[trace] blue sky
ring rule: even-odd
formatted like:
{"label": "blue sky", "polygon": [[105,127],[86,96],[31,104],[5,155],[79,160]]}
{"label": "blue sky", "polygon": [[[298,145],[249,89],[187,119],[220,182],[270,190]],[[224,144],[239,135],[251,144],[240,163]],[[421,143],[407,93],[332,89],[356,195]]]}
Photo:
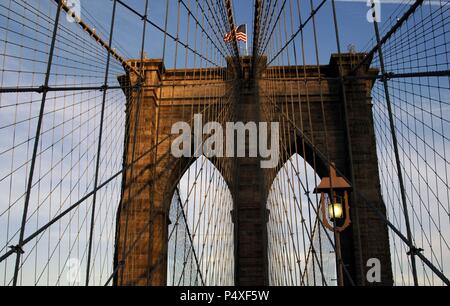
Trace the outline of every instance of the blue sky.
{"label": "blue sky", "polygon": [[[354,44],[358,52],[367,49],[367,44],[373,36],[373,25],[366,20],[368,8],[365,1],[336,1],[340,31],[341,45],[344,52],[349,44]],[[135,16],[119,5],[115,34],[115,40],[121,42],[116,47],[122,47],[125,52],[124,56],[138,57],[142,32],[142,22]],[[327,63],[331,52],[336,52],[336,43],[332,15],[331,0],[321,8],[316,20],[320,50],[320,59],[322,63]],[[90,13],[94,12],[98,23],[94,25],[99,28],[99,24],[109,31],[112,2],[108,0],[90,1],[81,0],[82,8],[82,18],[89,22],[86,12]],[[235,0],[234,4],[235,20],[237,24],[248,24],[249,38],[249,47],[252,43],[253,21],[253,0]],[[147,41],[145,50],[149,57],[161,58],[163,35],[150,25],[147,29]],[[166,1],[162,0],[149,1],[149,19],[163,28],[164,24],[166,5]],[[169,1],[169,33],[175,35],[177,22],[177,1]],[[390,16],[398,4],[386,3],[381,6],[383,18]],[[128,0],[127,3],[139,12],[144,12],[144,0]],[[168,42],[166,56],[169,67],[173,61],[172,57],[174,46],[172,42]],[[306,19],[310,13],[309,1],[301,1],[302,13],[302,18]],[[185,32],[182,27],[186,27],[186,8],[181,8],[181,22],[180,37]],[[306,48],[313,62],[312,54],[313,50],[312,42],[308,39]],[[191,10],[195,12],[195,1],[185,1],[186,5],[192,4]],[[312,32],[310,27],[306,27],[305,32],[307,36]],[[320,1],[314,0],[314,6],[318,5]],[[381,28],[385,20],[382,19]],[[294,6],[297,1],[293,0]],[[240,47],[244,48],[243,42]]]}

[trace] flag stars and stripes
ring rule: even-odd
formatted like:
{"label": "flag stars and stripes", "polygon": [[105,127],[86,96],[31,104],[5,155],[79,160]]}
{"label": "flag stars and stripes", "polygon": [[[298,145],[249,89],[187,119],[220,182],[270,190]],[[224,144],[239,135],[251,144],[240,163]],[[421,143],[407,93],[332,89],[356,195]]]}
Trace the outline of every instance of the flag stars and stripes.
{"label": "flag stars and stripes", "polygon": [[241,25],[228,33],[224,36],[224,42],[228,43],[234,40],[235,37],[237,41],[247,42],[248,39],[247,34],[247,29],[246,25]]}

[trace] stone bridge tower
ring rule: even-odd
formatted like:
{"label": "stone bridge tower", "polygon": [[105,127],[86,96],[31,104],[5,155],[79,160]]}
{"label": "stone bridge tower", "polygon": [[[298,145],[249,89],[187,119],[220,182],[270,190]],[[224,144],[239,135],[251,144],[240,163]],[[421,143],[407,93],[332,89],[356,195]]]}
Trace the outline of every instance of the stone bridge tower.
{"label": "stone bridge tower", "polygon": [[[307,147],[305,152],[311,152],[315,149],[327,153],[341,172],[350,178],[349,147],[352,151],[355,183],[360,194],[384,215],[386,211],[381,196],[372,113],[371,96],[373,80],[360,78],[347,82],[345,87],[348,104],[347,109],[351,142],[348,146],[338,62],[341,61],[345,75],[350,74],[352,63],[359,61],[364,54],[344,54],[339,57],[333,54],[329,64],[320,67],[320,75],[316,66],[265,67],[264,63],[252,70],[252,57],[241,58],[242,70],[238,90],[233,92],[231,99],[234,106],[234,114],[224,114],[218,119],[224,91],[229,89],[230,83],[236,76],[230,67],[216,68],[207,82],[198,70],[167,70],[161,60],[145,59],[144,65],[146,83],[139,97],[138,91],[127,92],[127,122],[124,163],[128,164],[137,156],[145,155],[123,175],[123,195],[117,218],[117,229],[115,265],[119,272],[115,281],[115,285],[166,285],[167,271],[167,239],[168,213],[175,185],[189,166],[189,160],[172,158],[170,151],[170,132],[172,124],[179,121],[190,122],[191,113],[182,112],[183,106],[203,105],[205,121],[215,121],[270,122],[276,120],[260,110],[264,100],[264,77],[282,69],[285,82],[278,82],[274,91],[276,102],[284,106],[287,100],[296,117],[309,118],[314,129],[305,126],[304,133],[315,140],[315,148]],[[259,158],[240,158],[234,159],[221,158],[212,161],[223,176],[231,190],[234,202],[233,219],[235,227],[235,285],[249,286],[268,285],[267,226],[269,212],[266,207],[267,197],[275,174],[261,168]],[[378,258],[382,264],[382,285],[393,285],[387,227],[371,209],[364,205],[361,197],[357,194],[351,204],[353,220],[359,220],[342,236],[343,260],[356,283],[363,284],[369,258]],[[292,147],[292,154],[299,153],[309,164],[316,163],[319,177],[327,176],[327,163],[323,160],[312,160],[313,153],[296,152]],[[126,91],[139,80],[136,75],[126,75],[119,79]],[[281,147],[294,142],[293,138],[299,135],[290,131],[281,135]],[[139,240],[129,255],[123,246],[133,242],[140,233],[143,238]],[[364,66],[357,73],[360,77],[379,73]],[[207,100],[203,98],[204,86],[195,86],[206,82],[210,90]],[[324,127],[321,106],[323,101],[327,121]],[[140,60],[129,61],[140,70]],[[298,102],[309,97],[309,106]],[[306,78],[297,76],[299,71],[306,71]],[[324,128],[329,132],[326,147]],[[256,71],[256,77],[252,78],[252,71]],[[156,150],[156,154],[144,154]],[[283,165],[288,160],[280,160]],[[152,220],[147,228],[148,220]]]}

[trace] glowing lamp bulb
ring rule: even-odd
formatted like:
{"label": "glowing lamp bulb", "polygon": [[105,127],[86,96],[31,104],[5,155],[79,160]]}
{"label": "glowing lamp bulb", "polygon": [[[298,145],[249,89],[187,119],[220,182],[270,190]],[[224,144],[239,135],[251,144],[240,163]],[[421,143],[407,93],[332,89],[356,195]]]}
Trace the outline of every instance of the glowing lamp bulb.
{"label": "glowing lamp bulb", "polygon": [[344,216],[343,205],[340,203],[332,203],[334,204],[330,204],[328,208],[329,215],[331,219],[342,219]]}

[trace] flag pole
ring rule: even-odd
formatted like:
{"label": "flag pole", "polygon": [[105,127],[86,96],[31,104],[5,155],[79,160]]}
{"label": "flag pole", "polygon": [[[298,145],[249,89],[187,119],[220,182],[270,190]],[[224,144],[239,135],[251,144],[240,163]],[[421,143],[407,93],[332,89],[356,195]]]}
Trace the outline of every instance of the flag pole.
{"label": "flag pole", "polygon": [[247,37],[246,44],[246,50],[247,56],[249,56],[248,43],[248,37],[247,24],[245,24],[246,33]]}

